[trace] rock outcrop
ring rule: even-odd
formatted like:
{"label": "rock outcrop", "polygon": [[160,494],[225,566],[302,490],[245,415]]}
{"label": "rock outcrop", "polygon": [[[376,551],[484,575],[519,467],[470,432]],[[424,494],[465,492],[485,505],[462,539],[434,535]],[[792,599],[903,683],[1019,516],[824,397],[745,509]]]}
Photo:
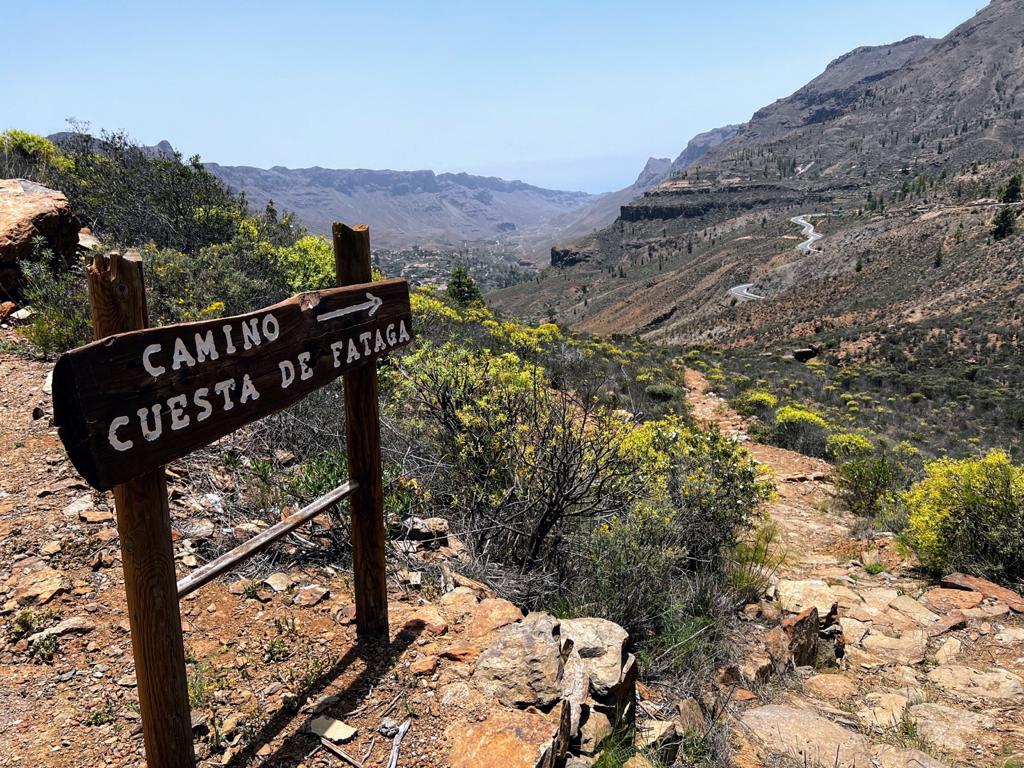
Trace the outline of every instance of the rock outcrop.
{"label": "rock outcrop", "polygon": [[[465,768],[498,765],[551,766],[571,754],[597,755],[604,741],[615,734],[630,737],[634,732],[637,666],[634,657],[625,650],[629,635],[619,626],[603,619],[584,618],[561,621],[545,613],[530,613],[524,618],[493,609],[500,600],[489,598],[472,607],[477,623],[481,616],[499,615],[510,620],[502,627],[477,635],[484,644],[465,680],[453,680],[442,687],[442,699],[490,702],[487,716],[480,722],[451,732],[451,764]],[[466,634],[474,636],[472,623]]]}
{"label": "rock outcrop", "polygon": [[62,193],[24,179],[0,180],[0,292],[14,292],[18,281],[19,263],[31,255],[35,237],[42,237],[53,252],[64,259],[73,258],[79,239],[80,223],[73,213],[66,196]]}

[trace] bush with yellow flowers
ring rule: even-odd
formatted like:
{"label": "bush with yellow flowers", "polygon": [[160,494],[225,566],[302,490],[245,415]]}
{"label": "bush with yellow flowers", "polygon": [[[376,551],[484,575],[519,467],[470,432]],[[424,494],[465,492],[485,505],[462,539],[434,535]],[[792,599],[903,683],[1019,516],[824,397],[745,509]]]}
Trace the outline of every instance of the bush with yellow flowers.
{"label": "bush with yellow flowers", "polygon": [[908,525],[903,537],[920,559],[923,566],[933,572],[962,570],[1016,586],[1024,577],[1024,467],[1014,464],[1003,451],[994,450],[980,458],[942,459],[926,464],[924,477],[904,495],[908,513]]}

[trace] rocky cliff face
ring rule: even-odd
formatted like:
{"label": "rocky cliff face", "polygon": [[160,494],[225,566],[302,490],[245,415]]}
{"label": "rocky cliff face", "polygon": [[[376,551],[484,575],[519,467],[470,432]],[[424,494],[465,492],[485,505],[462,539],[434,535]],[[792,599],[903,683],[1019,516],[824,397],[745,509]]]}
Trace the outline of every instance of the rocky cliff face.
{"label": "rocky cliff face", "polygon": [[821,74],[791,95],[757,111],[748,123],[738,127],[732,146],[743,146],[772,139],[801,126],[824,122],[841,114],[857,102],[874,84],[897,71],[932,48],[937,40],[916,36],[888,45],[857,48],[831,62]]}
{"label": "rocky cliff face", "polygon": [[1019,118],[1024,97],[1024,5],[1020,0],[995,0],[939,41],[915,37],[887,46],[857,49],[833,62],[820,76],[789,97],[757,112],[732,140],[709,152],[700,165],[720,175],[756,176],[760,169],[750,159],[755,147],[759,160],[767,160],[769,175],[788,163],[788,172],[824,178],[874,178],[908,168],[914,172],[952,170],[966,163],[987,162],[1008,157],[1024,140],[1024,125]]}
{"label": "rocky cliff face", "polygon": [[701,159],[711,150],[723,143],[732,139],[736,134],[740,127],[739,125],[727,125],[697,135],[689,141],[686,147],[672,163],[670,171],[674,174],[686,169]]}

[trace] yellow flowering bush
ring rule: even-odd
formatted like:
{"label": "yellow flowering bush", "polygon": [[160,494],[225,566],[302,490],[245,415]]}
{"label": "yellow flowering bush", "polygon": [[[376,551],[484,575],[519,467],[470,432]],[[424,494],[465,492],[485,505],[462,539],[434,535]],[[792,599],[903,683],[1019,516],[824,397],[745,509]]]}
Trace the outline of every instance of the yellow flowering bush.
{"label": "yellow flowering bush", "polygon": [[335,265],[333,246],[320,236],[307,235],[297,240],[294,244],[277,249],[274,257],[285,275],[292,292],[317,290],[334,286],[336,282]]}
{"label": "yellow flowering bush", "polygon": [[821,415],[801,405],[790,404],[777,409],[775,416],[775,423],[772,433],[773,441],[782,447],[814,456],[822,456],[825,450],[826,440],[830,425]]}
{"label": "yellow flowering bush", "polygon": [[964,570],[1013,584],[1024,578],[1024,467],[1013,464],[1005,452],[993,450],[981,458],[943,459],[925,465],[925,476],[903,496],[908,512],[908,525],[903,537],[917,554],[924,566],[931,571]]}

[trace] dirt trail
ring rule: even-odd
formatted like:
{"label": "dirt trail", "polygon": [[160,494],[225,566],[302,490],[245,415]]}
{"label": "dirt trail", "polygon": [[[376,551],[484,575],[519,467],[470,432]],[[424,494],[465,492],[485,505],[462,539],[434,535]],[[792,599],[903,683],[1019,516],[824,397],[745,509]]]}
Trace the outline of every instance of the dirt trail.
{"label": "dirt trail", "polygon": [[[765,685],[750,684],[760,694],[737,712],[738,766],[783,765],[859,768],[1009,766],[1005,759],[1024,751],[1024,621],[1003,602],[973,591],[940,588],[921,577],[890,534],[854,537],[855,519],[836,510],[828,463],[785,450],[752,442],[747,444],[753,457],[774,473],[778,495],[767,510],[778,527],[788,555],[773,587],[774,603],[791,617],[814,605],[823,616],[836,604],[846,652],[838,664],[814,669],[808,664]],[[698,371],[687,371],[688,393],[695,417],[746,441],[744,421],[721,399],[709,391],[707,379]],[[748,625],[754,637],[769,622],[763,618]]]}

